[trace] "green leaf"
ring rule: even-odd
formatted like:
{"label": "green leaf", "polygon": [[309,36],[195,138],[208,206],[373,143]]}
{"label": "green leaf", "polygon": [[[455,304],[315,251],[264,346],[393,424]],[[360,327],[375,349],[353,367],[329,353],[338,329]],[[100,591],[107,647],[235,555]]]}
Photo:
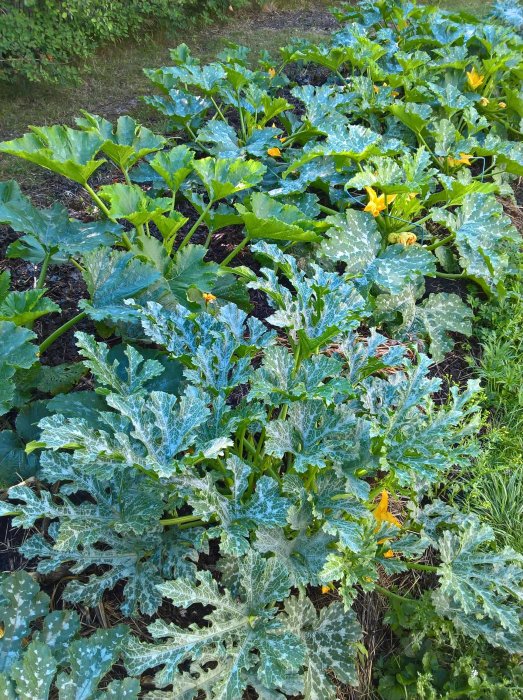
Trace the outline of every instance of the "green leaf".
{"label": "green leaf", "polygon": [[143,101],[170,119],[173,127],[179,129],[186,129],[200,125],[206,113],[212,105],[210,101],[200,96],[196,96],[184,90],[172,89],[168,91],[168,97],[162,96],[145,96]]}
{"label": "green leaf", "polygon": [[260,238],[269,240],[305,242],[318,242],[322,239],[318,234],[319,222],[309,219],[295,206],[282,204],[275,199],[261,192],[257,192],[252,195],[250,202],[253,211],[249,210],[242,204],[235,205],[242,217],[249,239],[256,239]]}
{"label": "green leaf", "polygon": [[57,663],[50,649],[46,644],[33,641],[28,646],[21,661],[16,664],[11,671],[11,676],[16,685],[17,696],[21,699],[42,700],[48,700],[49,692],[57,670]]}
{"label": "green leaf", "polygon": [[99,189],[99,193],[100,197],[108,201],[110,206],[109,215],[114,219],[125,219],[131,222],[134,226],[138,226],[153,220],[163,213],[171,209],[172,201],[170,198],[157,198],[153,199],[147,196],[140,186],[135,184],[129,185],[127,184],[117,183],[110,185],[105,185]]}
{"label": "green leaf", "polygon": [[246,160],[205,158],[194,162],[194,169],[200,178],[212,202],[216,202],[238,192],[252,188],[260,182],[266,170],[265,166],[256,160]]}
{"label": "green leaf", "polygon": [[75,335],[77,345],[84,359],[82,363],[85,369],[89,369],[96,379],[99,388],[104,387],[105,393],[109,389],[122,396],[143,392],[150,381],[163,373],[164,369],[160,362],[152,359],[144,360],[143,356],[130,345],[125,346],[123,353],[122,361],[115,360],[111,362],[109,358],[110,349],[106,344],[96,342],[93,336],[78,331]]}
{"label": "green leaf", "polygon": [[341,275],[326,272],[315,265],[311,266],[312,274],[308,276],[298,268],[296,260],[283,252],[274,245],[261,242],[250,247],[252,251],[268,258],[277,264],[294,289],[292,293],[287,286],[280,283],[274,271],[269,268],[262,268],[261,273],[265,279],[249,282],[248,287],[262,290],[268,295],[271,305],[277,309],[267,320],[274,326],[288,329],[289,336],[295,342],[299,342],[303,360],[341,334],[359,325],[359,321],[365,316],[364,301],[352,284],[346,282]]}
{"label": "green leaf", "polygon": [[450,618],[461,631],[476,640],[481,635],[492,645],[506,649],[510,653],[522,653],[523,639],[520,612],[523,599],[523,557],[509,548],[498,551],[490,551],[485,547],[495,539],[494,534],[490,527],[480,524],[477,520],[454,532],[446,530],[437,544],[442,562],[438,569],[439,587],[431,595],[437,611],[440,615]]}
{"label": "green leaf", "polygon": [[341,457],[351,446],[351,429],[355,423],[354,414],[343,406],[332,408],[325,407],[322,401],[303,401],[290,404],[287,420],[278,419],[271,421],[266,427],[267,434],[266,449],[267,453],[281,459],[287,453],[294,456],[293,467],[298,472],[305,472],[309,466],[325,468],[329,459],[335,460]]}
{"label": "green leaf", "polygon": [[117,166],[126,171],[147,155],[161,149],[165,143],[165,139],[139,124],[129,116],[120,116],[115,127],[107,120],[100,116],[91,114],[82,109],[83,118],[76,118],[76,124],[89,133],[93,133],[103,139],[101,149]]}
{"label": "green leaf", "polygon": [[327,221],[333,226],[326,231],[326,238],[320,246],[320,253],[332,260],[345,263],[347,275],[357,276],[365,272],[374,261],[380,249],[382,242],[382,238],[374,218],[368,213],[348,208],[345,213],[329,217]]}
{"label": "green leaf", "polygon": [[293,585],[319,585],[321,579],[320,575],[325,564],[330,545],[334,542],[334,538],[322,531],[311,534],[307,531],[307,526],[300,527],[297,533],[292,533],[292,537],[287,537],[284,530],[280,528],[259,527],[257,531],[254,546],[257,551],[273,556],[287,570]]}
{"label": "green leaf", "polygon": [[36,472],[37,466],[37,461],[34,455],[27,455],[25,451],[25,443],[15,431],[9,430],[0,431],[0,488],[4,489],[14,484],[31,476]]}
{"label": "green leaf", "polygon": [[90,300],[81,300],[80,305],[90,317],[98,321],[106,320],[112,322],[131,319],[135,316],[131,308],[124,303],[126,299],[135,298],[150,287],[160,278],[160,273],[149,264],[142,262],[136,258],[131,253],[116,251],[109,252],[102,247],[85,255],[83,262],[83,275],[90,296]]}
{"label": "green leaf", "polygon": [[70,670],[58,674],[57,685],[60,700],[91,700],[100,682],[116,662],[127,637],[127,629],[122,625],[108,629],[100,629],[87,638],[75,640],[69,647],[68,651]]}
{"label": "green leaf", "polygon": [[502,206],[493,195],[472,192],[464,197],[462,207],[454,214],[435,211],[432,218],[443,224],[456,235],[455,243],[460,256],[460,263],[468,275],[483,282],[493,292],[501,292],[504,278],[514,270],[512,259],[520,238],[509,217],[504,214]]}
{"label": "green leaf", "polygon": [[205,536],[211,539],[219,536],[221,543],[220,549],[225,554],[230,554],[237,557],[245,554],[249,549],[248,539],[251,532],[261,526],[285,526],[290,501],[280,495],[277,482],[265,475],[257,479],[255,493],[246,499],[246,494],[251,468],[236,456],[231,456],[226,463],[227,470],[232,473],[230,496],[221,493],[216,484],[216,480],[208,473],[205,478],[181,476],[176,479],[177,486],[187,494],[187,502],[192,506],[194,515],[207,522],[217,518],[219,524],[207,530]]}
{"label": "green leaf", "polygon": [[40,392],[54,396],[58,394],[65,393],[69,391],[75,387],[83,376],[85,376],[87,369],[80,363],[77,362],[73,363],[64,363],[53,366],[41,365],[39,371],[35,385]]}
{"label": "green leaf", "polygon": [[416,133],[421,133],[430,121],[432,113],[432,108],[427,104],[405,103],[395,103],[388,108],[392,114],[407,127]]}
{"label": "green leaf", "polygon": [[[224,700],[238,700],[247,685],[247,671],[256,669],[259,680],[269,688],[280,688],[289,672],[298,671],[304,660],[304,646],[292,633],[288,632],[279,624],[274,603],[285,598],[291,586],[284,567],[273,559],[265,562],[258,554],[251,551],[238,560],[238,581],[241,591],[239,596],[233,596],[226,590],[222,593],[209,572],[197,573],[198,585],[183,579],[167,582],[159,587],[162,594],[171,600],[175,606],[188,607],[196,603],[213,606],[214,611],[204,616],[205,627],[192,626],[189,630],[158,620],[148,628],[154,639],[163,640],[160,644],[146,644],[133,639],[129,640],[125,656],[126,668],[131,675],[141,674],[144,670],[161,665],[165,667],[155,675],[155,683],[161,688],[173,683],[175,688],[183,683],[187,690],[191,677],[194,689],[209,691],[208,697],[220,697]],[[211,689],[203,675],[191,675],[191,670],[181,673],[178,666],[189,659],[196,672],[198,662],[213,660],[217,665]]]}
{"label": "green leaf", "polygon": [[25,259],[37,264],[43,261],[46,256],[50,256],[53,263],[61,263],[67,261],[71,255],[90,251],[101,245],[111,246],[117,241],[122,229],[118,224],[108,221],[85,222],[70,219],[66,207],[56,202],[48,209],[36,209],[29,199],[22,195],[18,185],[13,181],[0,184],[0,222],[7,224],[16,231],[26,234],[9,245],[7,249],[8,257]]}
{"label": "green leaf", "polygon": [[145,397],[135,394],[127,396],[111,394],[107,397],[107,403],[128,419],[133,428],[132,434],[145,449],[146,455],[141,460],[146,468],[163,477],[170,477],[177,470],[176,457],[181,453],[194,446],[195,431],[203,423],[210,413],[206,403],[207,396],[191,387],[179,400],[176,396],[156,391]]}
{"label": "green leaf", "polygon": [[214,288],[217,278],[218,264],[211,262],[203,262],[207,252],[205,247],[190,244],[181,250],[176,252],[166,275],[169,287],[175,298],[183,305],[188,306],[188,292],[192,287],[202,292],[209,292]]}
{"label": "green leaf", "polygon": [[15,388],[12,379],[17,369],[29,369],[37,360],[38,347],[30,341],[36,339],[36,335],[30,330],[16,325],[10,321],[0,321],[0,415],[11,409]]}
{"label": "green leaf", "polygon": [[398,294],[410,283],[423,276],[433,276],[436,271],[436,260],[432,253],[417,245],[410,246],[396,245],[387,246],[381,253],[382,241],[375,219],[368,213],[347,208],[345,217],[341,214],[327,218],[333,225],[326,233],[327,238],[320,247],[321,254],[337,262],[345,262],[346,272],[352,276],[361,278],[360,284],[365,285],[376,284],[379,288],[392,294]]}
{"label": "green leaf", "polygon": [[50,127],[30,127],[33,131],[17,139],[0,143],[0,152],[11,154],[30,161],[70,179],[84,185],[98,168],[105,163],[105,160],[95,158],[103,143],[103,139],[97,134],[73,129],[68,127],[55,125]]}
{"label": "green leaf", "polygon": [[305,700],[336,700],[338,691],[327,674],[330,669],[340,682],[354,686],[358,685],[358,675],[356,663],[357,642],[362,638],[362,632],[355,613],[351,610],[344,610],[343,605],[337,602],[323,608],[317,613],[310,599],[304,596],[289,598],[285,603],[285,612],[289,629],[305,643],[307,651],[305,662],[306,668],[304,694]]}
{"label": "green leaf", "polygon": [[32,622],[47,614],[49,607],[49,598],[45,593],[41,592],[38,585],[30,575],[23,571],[2,573],[0,580],[0,621],[3,626],[3,634],[0,640],[0,673],[9,672],[22,654],[24,638],[29,634]]}
{"label": "green leaf", "polygon": [[155,156],[149,163],[152,169],[162,177],[166,184],[173,193],[177,192],[182,184],[193,170],[193,165],[194,153],[184,145],[174,147],[168,151],[162,151],[156,154]]}
{"label": "green leaf", "polygon": [[59,312],[60,308],[57,304],[44,296],[46,289],[32,289],[22,292],[11,291],[0,303],[0,321],[9,321],[18,326],[28,325],[33,323],[37,319],[47,314]]}

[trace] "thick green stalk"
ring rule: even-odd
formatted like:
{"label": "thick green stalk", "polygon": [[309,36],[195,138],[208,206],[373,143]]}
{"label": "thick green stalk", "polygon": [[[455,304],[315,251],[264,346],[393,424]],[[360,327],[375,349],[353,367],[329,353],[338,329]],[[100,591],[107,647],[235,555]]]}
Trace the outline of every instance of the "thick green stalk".
{"label": "thick green stalk", "polygon": [[213,97],[211,95],[211,100],[217,112],[220,117],[226,124],[228,123],[221,109]]}
{"label": "thick green stalk", "polygon": [[451,279],[455,280],[464,279],[471,279],[464,273],[448,273],[436,272],[435,274],[437,278],[438,277],[445,279]]}
{"label": "thick green stalk", "polygon": [[178,249],[179,250],[183,249],[190,241],[192,237],[200,225],[211,208],[213,203],[212,199],[207,205],[200,215],[195,223],[185,237],[180,245]]}
{"label": "thick green stalk", "polygon": [[98,207],[110,220],[114,221],[110,214],[109,210],[105,204],[100,198],[97,194],[88,183],[85,183],[84,187],[94,201]]}
{"label": "thick green stalk", "polygon": [[51,257],[51,253],[47,253],[42,263],[42,265],[38,279],[36,283],[36,289],[42,289],[45,284],[45,280],[48,269],[49,264]]}
{"label": "thick green stalk", "polygon": [[71,328],[79,322],[86,316],[86,312],[81,312],[62,325],[43,341],[39,348],[39,355],[43,354],[53,343]]}
{"label": "thick green stalk", "polygon": [[221,266],[227,266],[245,247],[250,241],[250,237],[246,236],[234,249],[226,258],[222,261]]}
{"label": "thick green stalk", "polygon": [[160,520],[160,524],[163,526],[179,525],[191,523],[202,523],[201,519],[197,516],[193,515],[187,515],[185,516],[180,516],[173,518],[164,519]]}
{"label": "thick green stalk", "polygon": [[324,213],[331,215],[336,215],[340,213],[340,212],[336,210],[329,207],[327,207],[323,205],[318,205],[318,208]]}
{"label": "thick green stalk", "polygon": [[426,250],[432,251],[450,242],[455,238],[455,234],[453,233],[442,239],[440,239],[434,243],[428,246],[425,246]]}
{"label": "thick green stalk", "polygon": [[438,567],[435,566],[422,564],[414,562],[404,562],[408,569],[424,571],[434,573],[438,572]]}
{"label": "thick green stalk", "polygon": [[401,603],[416,603],[417,601],[412,598],[402,596],[391,591],[375,583],[375,590],[388,597],[391,599]]}

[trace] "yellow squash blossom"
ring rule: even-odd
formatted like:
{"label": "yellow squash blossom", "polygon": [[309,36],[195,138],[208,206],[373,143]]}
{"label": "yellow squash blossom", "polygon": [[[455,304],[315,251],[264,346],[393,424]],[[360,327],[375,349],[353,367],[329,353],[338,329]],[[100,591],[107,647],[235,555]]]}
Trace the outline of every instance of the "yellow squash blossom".
{"label": "yellow squash blossom", "polygon": [[[379,530],[381,522],[387,522],[401,529],[401,523],[389,510],[389,493],[384,489],[381,494],[380,502],[373,512],[374,516],[378,522],[376,530]],[[393,558],[394,554],[393,550],[389,549],[382,555],[386,558]],[[387,538],[384,538],[378,541],[378,544],[383,544],[387,542]]]}
{"label": "yellow squash blossom", "polygon": [[502,108],[500,109],[505,109],[507,105],[506,104],[505,102],[501,101],[498,103],[498,107]]}
{"label": "yellow squash blossom", "polygon": [[399,520],[388,510],[389,504],[389,495],[387,491],[383,490],[381,494],[380,502],[373,512],[374,517],[378,522],[378,530],[379,528],[379,523],[386,522],[396,526],[396,527],[401,528],[401,524]]}
{"label": "yellow squash blossom", "polygon": [[489,105],[489,99],[485,97],[481,97],[480,101],[479,101],[481,106],[485,107]]}
{"label": "yellow squash blossom", "polygon": [[460,165],[464,165],[471,166],[472,164],[470,159],[474,156],[470,155],[472,154],[460,153],[460,158],[456,159],[449,156],[447,159],[448,162],[451,167],[457,167]]}
{"label": "yellow squash blossom", "polygon": [[478,73],[474,66],[471,71],[466,71],[468,85],[473,89],[476,89],[482,85],[484,81],[485,76]]}
{"label": "yellow squash blossom", "polygon": [[274,78],[276,75],[276,70],[273,68],[269,68],[268,73],[271,78]]}
{"label": "yellow squash blossom", "polygon": [[209,303],[213,303],[215,302],[217,298],[214,294],[207,292],[206,292],[202,294],[202,296],[206,304]]}
{"label": "yellow squash blossom", "polygon": [[281,156],[281,152],[279,148],[277,147],[272,147],[267,150],[268,155],[272,157],[279,157]]}
{"label": "yellow squash blossom", "polygon": [[379,93],[380,88],[378,88],[380,87],[374,84],[373,87],[373,89],[376,94]]}
{"label": "yellow squash blossom", "polygon": [[394,233],[389,234],[388,239],[389,242],[394,244],[397,243],[401,244],[405,246],[414,245],[417,241],[417,236],[413,232],[407,231],[402,232]]}
{"label": "yellow squash blossom", "polygon": [[378,195],[376,191],[371,187],[364,187],[369,197],[369,201],[363,211],[369,212],[375,217],[376,217],[387,208],[388,204],[392,202],[396,198],[397,194],[389,194],[386,199],[384,194]]}

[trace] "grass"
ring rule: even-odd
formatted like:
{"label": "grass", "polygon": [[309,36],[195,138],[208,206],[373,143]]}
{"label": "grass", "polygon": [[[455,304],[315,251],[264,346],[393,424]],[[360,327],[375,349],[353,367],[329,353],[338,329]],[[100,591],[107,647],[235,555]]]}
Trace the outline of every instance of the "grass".
{"label": "grass", "polygon": [[481,341],[481,357],[476,362],[477,373],[482,381],[486,398],[486,407],[490,413],[490,428],[483,442],[483,451],[477,463],[475,473],[469,485],[468,506],[480,515],[484,521],[492,526],[501,545],[509,545],[523,554],[523,533],[521,526],[523,515],[523,339],[520,334],[523,323],[523,279],[517,279],[511,285],[505,298],[498,303],[480,307],[476,324],[477,332]]}

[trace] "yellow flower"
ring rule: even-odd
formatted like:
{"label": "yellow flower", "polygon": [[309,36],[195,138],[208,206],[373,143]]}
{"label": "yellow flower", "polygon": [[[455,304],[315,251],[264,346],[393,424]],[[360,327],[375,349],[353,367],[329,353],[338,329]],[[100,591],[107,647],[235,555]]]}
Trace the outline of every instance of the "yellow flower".
{"label": "yellow flower", "polygon": [[412,245],[416,243],[417,239],[416,235],[413,232],[406,231],[398,233],[398,243],[403,244],[401,245],[407,246]]}
{"label": "yellow flower", "polygon": [[467,77],[467,81],[469,85],[473,90],[481,86],[484,82],[485,76],[478,73],[474,66],[471,71],[466,72]]}
{"label": "yellow flower", "polygon": [[287,137],[282,136],[280,137],[279,138],[279,139],[282,144],[286,142],[287,138]]}
{"label": "yellow flower", "polygon": [[485,97],[481,97],[480,101],[479,101],[481,106],[485,107],[489,105],[489,99]]}
{"label": "yellow flower", "polygon": [[460,165],[472,166],[470,158],[474,157],[470,154],[461,153],[459,154],[461,158],[457,159],[449,156],[447,159],[448,162],[451,167],[457,167]]}
{"label": "yellow flower", "polygon": [[396,198],[397,194],[391,194],[387,195],[387,201],[385,201],[385,194],[378,195],[372,187],[364,187],[369,197],[369,201],[364,210],[371,213],[375,217],[387,208],[387,205],[393,201]]}
{"label": "yellow flower", "polygon": [[379,93],[380,88],[378,88],[380,87],[374,84],[373,87],[373,89],[376,94]]}
{"label": "yellow flower", "polygon": [[392,558],[394,557],[394,553],[393,550],[390,549],[386,551],[383,556],[386,558]]}
{"label": "yellow flower", "polygon": [[501,101],[498,104],[498,105],[501,109],[505,109],[507,105],[506,104],[505,102]]}
{"label": "yellow flower", "polygon": [[389,504],[389,495],[387,491],[383,490],[381,494],[380,502],[373,512],[374,517],[378,522],[378,530],[380,522],[387,522],[401,529],[401,523],[393,514],[389,512],[388,508]]}
{"label": "yellow flower", "polygon": [[206,304],[215,302],[217,298],[214,294],[207,292],[206,292],[202,294],[202,296]]}
{"label": "yellow flower", "polygon": [[268,155],[274,157],[279,157],[281,156],[281,152],[279,148],[277,147],[272,147],[267,150]]}
{"label": "yellow flower", "polygon": [[415,199],[418,195],[418,193],[416,192],[409,192],[407,196],[409,200],[411,200]]}
{"label": "yellow flower", "polygon": [[274,78],[276,75],[276,70],[273,68],[269,68],[268,73],[270,77],[270,78]]}
{"label": "yellow flower", "polygon": [[399,92],[394,90],[395,91],[391,91],[393,92],[391,93],[393,97],[398,97],[400,93]]}
{"label": "yellow flower", "polygon": [[329,593],[330,589],[331,588],[327,585],[322,585],[321,590],[322,594],[325,594]]}
{"label": "yellow flower", "polygon": [[0,623],[0,639],[2,639],[4,637],[5,631],[3,623]]}

